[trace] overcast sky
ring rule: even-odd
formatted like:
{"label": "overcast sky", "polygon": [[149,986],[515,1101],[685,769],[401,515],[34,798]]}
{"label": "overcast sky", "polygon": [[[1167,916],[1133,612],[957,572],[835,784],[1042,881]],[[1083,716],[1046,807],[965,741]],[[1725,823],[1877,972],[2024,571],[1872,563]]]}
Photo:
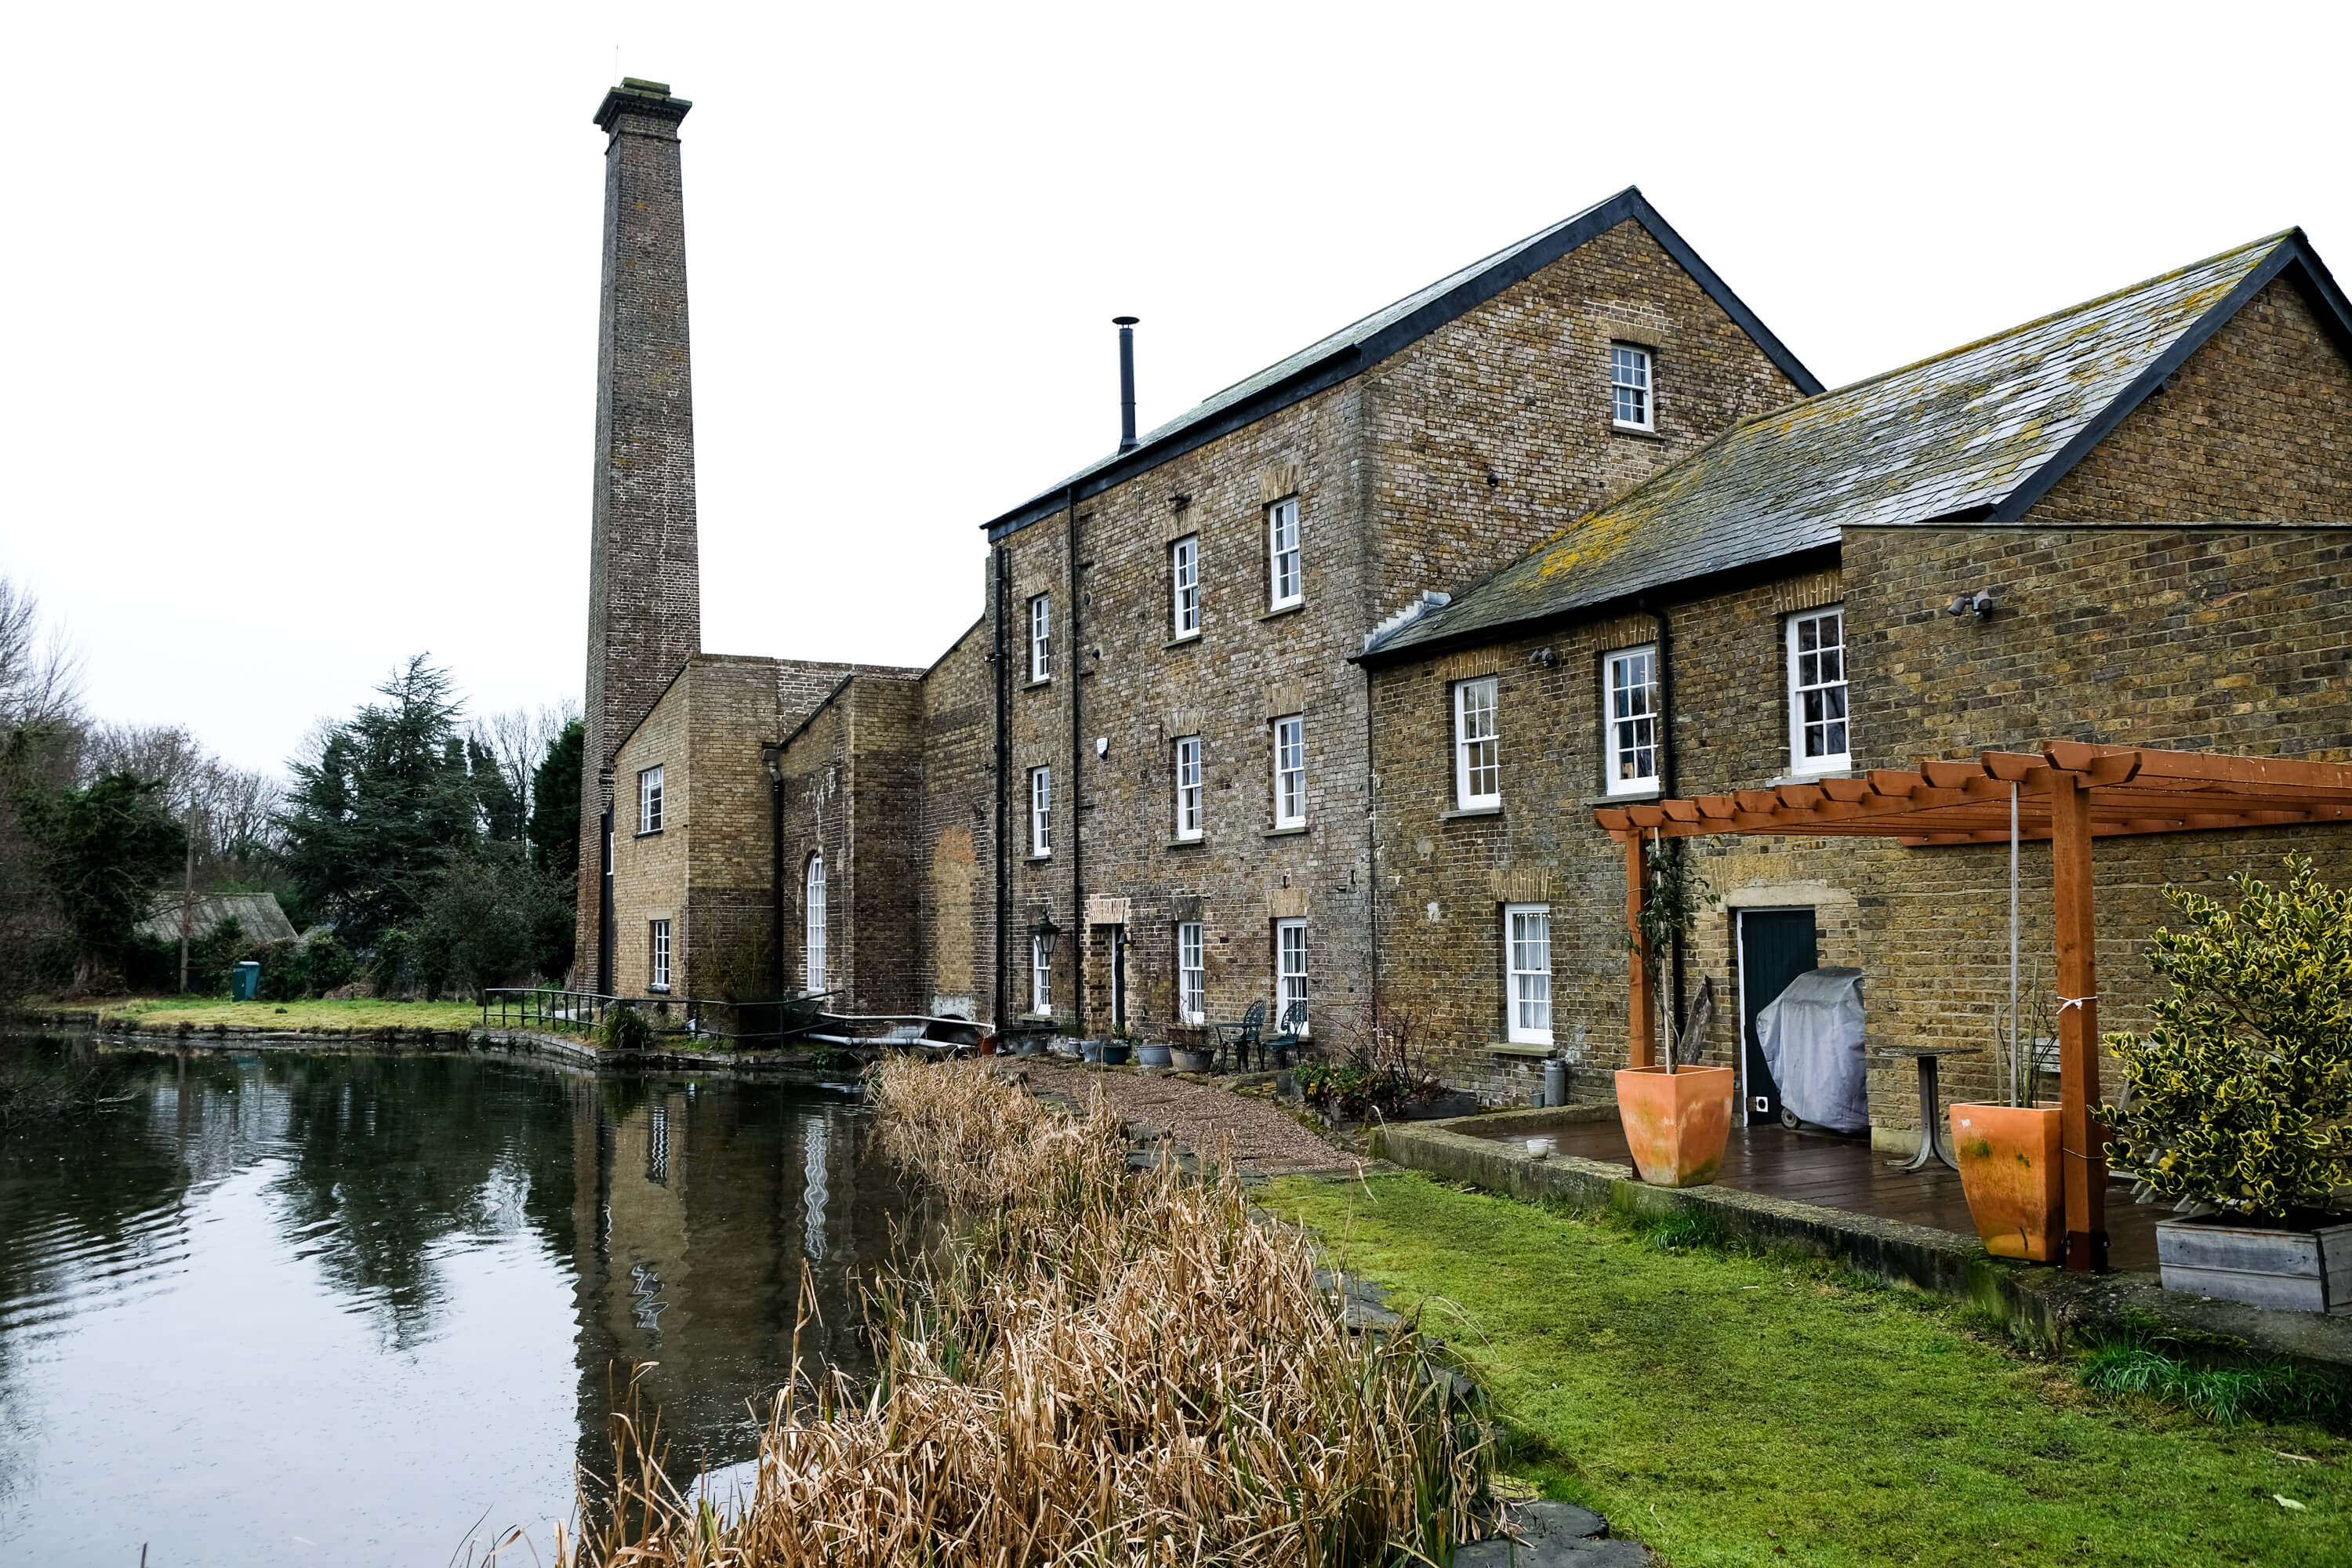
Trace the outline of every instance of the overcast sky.
{"label": "overcast sky", "polygon": [[13,117],[0,558],[82,645],[92,710],[111,720],[184,722],[238,763],[277,767],[317,717],[346,711],[405,655],[429,651],[483,711],[578,698],[583,684],[603,138],[590,115],[617,73],[663,79],[696,103],[685,136],[706,647],[711,651],[928,664],[981,610],[982,522],[1116,444],[1115,313],[1139,314],[1139,405],[1145,427],[1361,314],[1624,186],[1636,184],[1802,360],[1835,385],[2294,224],[2352,268],[2342,7],[1568,5],[903,6],[554,4],[15,5],[1,23]]}

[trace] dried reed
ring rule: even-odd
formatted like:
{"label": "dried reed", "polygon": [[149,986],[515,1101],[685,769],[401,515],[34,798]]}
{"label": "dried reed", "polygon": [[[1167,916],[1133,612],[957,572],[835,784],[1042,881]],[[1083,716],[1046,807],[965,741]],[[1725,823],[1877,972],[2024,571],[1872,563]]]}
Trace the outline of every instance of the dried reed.
{"label": "dried reed", "polygon": [[881,1373],[861,1391],[836,1376],[790,1385],[776,1398],[748,1500],[725,1519],[670,1482],[632,1406],[614,1419],[614,1485],[578,1540],[558,1542],[565,1568],[798,1568],[845,1563],[1010,1568],[1022,1564],[1362,1564],[1446,1560],[1484,1495],[1491,1458],[1487,1429],[1410,1322],[1384,1334],[1352,1333],[1330,1292],[1317,1289],[1311,1242],[1255,1211],[1229,1168],[1188,1175],[1171,1160],[1130,1174],[1122,1124],[1100,1095],[1076,1118],[994,1078],[984,1066],[888,1061],[871,1075],[881,1138],[893,1159],[929,1181],[946,1201],[953,1239],[875,1287],[868,1311]]}

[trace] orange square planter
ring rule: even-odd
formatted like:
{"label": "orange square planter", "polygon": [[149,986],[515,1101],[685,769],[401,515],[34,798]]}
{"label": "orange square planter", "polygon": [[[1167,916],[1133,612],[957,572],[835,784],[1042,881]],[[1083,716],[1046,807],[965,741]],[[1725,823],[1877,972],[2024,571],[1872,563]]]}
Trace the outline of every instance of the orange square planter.
{"label": "orange square planter", "polygon": [[1662,1067],[1621,1069],[1614,1075],[1622,1122],[1639,1175],[1646,1184],[1676,1187],[1710,1184],[1716,1179],[1725,1155],[1736,1089],[1736,1074],[1728,1068],[1685,1068],[1670,1074]]}
{"label": "orange square planter", "polygon": [[2064,1225],[2060,1158],[2060,1124],[2057,1108],[1956,1104],[1949,1109],[1952,1143],[1969,1211],[1989,1254],[2051,1263],[2063,1257]]}

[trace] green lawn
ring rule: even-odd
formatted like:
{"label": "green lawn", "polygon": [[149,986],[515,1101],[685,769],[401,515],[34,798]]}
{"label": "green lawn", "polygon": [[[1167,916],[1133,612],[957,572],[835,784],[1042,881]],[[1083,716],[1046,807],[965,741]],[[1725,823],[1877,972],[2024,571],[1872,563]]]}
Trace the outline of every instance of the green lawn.
{"label": "green lawn", "polygon": [[233,1003],[212,998],[171,997],[134,1000],[109,1005],[102,1009],[105,1017],[127,1017],[148,1028],[171,1028],[184,1021],[202,1027],[216,1025],[247,1025],[289,1030],[398,1027],[412,1029],[461,1030],[473,1028],[481,1020],[480,1009],[473,1003],[411,1002],[372,1000]]}
{"label": "green lawn", "polygon": [[2352,1445],[2310,1427],[2210,1425],[2174,1410],[2086,1394],[2067,1367],[2032,1361],[1969,1326],[1955,1309],[1807,1261],[1664,1249],[1626,1228],[1402,1175],[1344,1184],[1292,1178],[1268,1189],[1268,1206],[1315,1226],[1346,1266],[1391,1288],[1391,1306],[1423,1305],[1425,1326],[1456,1349],[1531,1442],[1508,1466],[1556,1495],[1591,1505],[1675,1566],[1747,1563],[2017,1564],[2352,1564]]}

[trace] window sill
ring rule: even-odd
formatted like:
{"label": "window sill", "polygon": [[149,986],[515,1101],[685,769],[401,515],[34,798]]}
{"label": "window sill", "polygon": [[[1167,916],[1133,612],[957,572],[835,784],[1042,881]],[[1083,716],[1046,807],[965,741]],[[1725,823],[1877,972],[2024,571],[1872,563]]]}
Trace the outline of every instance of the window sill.
{"label": "window sill", "polygon": [[1613,423],[1611,427],[1612,434],[1647,441],[1664,442],[1665,437],[1652,427]]}
{"label": "window sill", "polygon": [[1027,690],[1048,687],[1053,684],[1053,679],[1050,675],[1043,678],[1032,679],[1024,683],[1022,689]]}
{"label": "window sill", "polygon": [[1298,613],[1306,607],[1305,600],[1301,599],[1275,606],[1258,617],[1261,622]]}
{"label": "window sill", "polygon": [[1440,821],[1481,817],[1496,817],[1503,815],[1504,807],[1499,803],[1496,805],[1450,808],[1441,813]]}
{"label": "window sill", "polygon": [[1556,1048],[1554,1044],[1509,1041],[1486,1043],[1481,1048],[1488,1054],[1541,1059],[1550,1058]]}
{"label": "window sill", "polygon": [[1309,825],[1301,824],[1293,826],[1272,827],[1265,831],[1264,837],[1271,838],[1304,835],[1310,831]]}
{"label": "window sill", "polygon": [[1786,785],[1814,784],[1826,779],[1852,779],[1861,777],[1861,773],[1847,764],[1834,767],[1792,773],[1769,780],[1765,787],[1769,788]]}
{"label": "window sill", "polygon": [[1176,837],[1164,842],[1163,848],[1170,850],[1180,850],[1199,849],[1205,846],[1205,834],[1185,837]]}
{"label": "window sill", "polygon": [[1171,649],[1196,643],[1202,640],[1202,635],[1201,631],[1196,630],[1171,637],[1162,644],[1163,650]]}
{"label": "window sill", "polygon": [[660,836],[664,830],[660,826],[649,829],[642,830],[633,835],[633,838],[639,839]]}
{"label": "window sill", "polygon": [[1050,851],[1044,853],[1031,853],[1025,858],[1032,863],[1050,861],[1052,858]]}
{"label": "window sill", "polygon": [[1664,798],[1662,790],[1654,789],[1619,793],[1607,793],[1585,798],[1583,805],[1588,807],[1603,807],[1630,804],[1654,803]]}
{"label": "window sill", "polygon": [[649,994],[666,996],[670,992],[671,987],[666,984],[649,984],[646,988]]}

